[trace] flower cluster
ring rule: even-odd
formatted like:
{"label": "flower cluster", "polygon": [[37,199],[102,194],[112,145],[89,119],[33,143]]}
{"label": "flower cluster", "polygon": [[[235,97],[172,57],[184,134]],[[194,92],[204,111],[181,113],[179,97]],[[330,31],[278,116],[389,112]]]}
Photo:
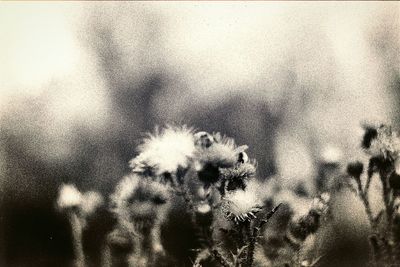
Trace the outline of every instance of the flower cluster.
{"label": "flower cluster", "polygon": [[[252,266],[261,262],[265,265],[269,262],[271,266],[280,265],[278,261],[273,262],[275,252],[282,254],[283,263],[291,263],[300,264],[305,258],[289,257],[288,251],[293,252],[294,247],[298,250],[307,238],[318,230],[322,220],[328,211],[329,194],[323,194],[313,199],[302,190],[298,192],[280,187],[278,179],[272,178],[264,182],[257,178],[257,162],[249,158],[246,145],[237,145],[233,139],[217,133],[196,132],[193,128],[168,126],[146,137],[138,147],[138,155],[130,161],[131,172],[120,180],[109,198],[110,202],[108,209],[115,219],[115,224],[108,233],[103,254],[105,266],[159,266],[161,262],[167,266],[188,265],[188,257],[195,266]],[[57,203],[59,208],[70,211],[76,218],[86,218],[101,202],[101,198],[97,193],[91,192],[82,194],[73,185],[67,185],[60,189],[60,196]],[[71,219],[71,224],[76,231],[77,262],[85,262],[81,239],[84,223],[77,224],[77,220]],[[196,242],[181,243],[190,229]],[[324,156],[325,161],[335,157],[336,153],[329,153]],[[180,232],[170,237],[173,227]],[[179,243],[178,252],[170,247]],[[284,222],[273,222],[276,217]],[[275,235],[271,234],[271,226],[274,227]]]}
{"label": "flower cluster", "polygon": [[[148,136],[138,148],[139,154],[129,162],[133,173],[125,178],[117,185],[115,192],[111,197],[113,205],[112,211],[116,216],[118,225],[112,233],[116,236],[121,236],[121,231],[129,237],[132,249],[130,258],[151,265],[150,257],[155,254],[153,250],[146,254],[149,249],[141,245],[146,239],[146,233],[150,233],[151,240],[144,243],[152,244],[157,243],[158,247],[162,248],[159,227],[168,212],[168,208],[177,196],[181,196],[191,216],[191,221],[196,229],[200,229],[203,248],[209,252],[198,253],[209,256],[209,260],[221,263],[231,262],[225,258],[229,253],[221,250],[214,238],[213,229],[220,228],[216,223],[212,221],[216,214],[221,214],[227,221],[233,223],[229,227],[233,230],[240,228],[242,223],[252,223],[263,208],[262,200],[250,191],[246,189],[248,184],[256,175],[256,162],[248,157],[245,151],[247,146],[237,146],[232,138],[225,137],[218,133],[211,134],[203,131],[197,132],[190,128],[169,126]],[[255,240],[250,232],[246,238],[251,241],[254,250]],[[204,220],[204,216],[212,219],[208,222]]]}
{"label": "flower cluster", "polygon": [[99,193],[91,191],[82,194],[74,185],[67,184],[63,184],[60,188],[58,198],[56,203],[59,210],[66,213],[71,226],[73,240],[73,244],[74,252],[76,256],[75,262],[75,266],[80,267],[85,267],[85,259],[83,250],[82,237],[82,233],[87,224],[87,217],[94,213],[97,208],[102,205],[103,201],[102,197]]}
{"label": "flower cluster", "polygon": [[[366,153],[370,156],[366,169],[361,161],[350,163],[347,168],[348,174],[354,182],[355,186],[350,184],[350,189],[358,195],[363,204],[371,226],[370,243],[374,253],[374,264],[378,266],[387,266],[392,263],[400,261],[400,224],[398,213],[398,199],[400,195],[400,138],[397,132],[393,131],[391,127],[386,125],[380,125],[376,127],[372,126],[365,126],[365,133],[361,144]],[[379,208],[378,212],[373,212],[370,199],[371,193],[371,184],[377,177],[380,184],[383,207]]]}
{"label": "flower cluster", "polygon": [[166,211],[167,202],[170,196],[170,189],[167,185],[154,181],[146,176],[142,177],[134,173],[122,179],[122,181],[118,184],[114,193],[111,197],[111,210],[115,215],[117,219],[117,224],[114,230],[110,233],[108,238],[110,248],[116,250],[129,250],[129,261],[139,265],[145,266],[153,263],[156,254],[165,252],[160,240],[160,227]]}
{"label": "flower cluster", "polygon": [[103,204],[103,197],[97,192],[91,191],[85,192],[83,195],[74,185],[68,184],[63,184],[59,190],[59,195],[57,201],[57,208],[62,211],[69,213],[77,213],[81,219],[84,227],[85,225],[86,217],[94,213],[97,208]]}
{"label": "flower cluster", "polygon": [[320,221],[322,216],[323,216],[327,213],[330,197],[329,193],[324,193],[319,196],[313,199],[309,210],[307,214],[302,216],[298,219],[291,222],[288,233],[288,237],[290,241],[296,244],[303,242],[309,235],[315,233],[318,229],[320,225]]}

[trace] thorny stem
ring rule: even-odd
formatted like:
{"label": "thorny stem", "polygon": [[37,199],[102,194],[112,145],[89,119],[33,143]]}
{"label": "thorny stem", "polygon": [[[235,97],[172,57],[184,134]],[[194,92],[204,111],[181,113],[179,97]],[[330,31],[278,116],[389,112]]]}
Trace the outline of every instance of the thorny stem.
{"label": "thorny stem", "polygon": [[211,233],[206,233],[205,236],[207,242],[209,246],[209,247],[213,248],[211,250],[211,256],[223,266],[226,267],[230,267],[231,265],[228,261],[228,260],[224,258],[214,245],[214,241],[212,238]]}
{"label": "thorny stem", "polygon": [[[245,241],[248,245],[248,248],[246,252],[246,260],[246,264],[249,258],[253,258],[251,254],[252,254],[251,247],[255,245],[255,242],[253,237],[253,233],[251,227],[250,221],[249,221],[244,224],[245,235]],[[247,266],[252,266],[250,265],[244,265]],[[253,250],[254,252],[254,247]]]}
{"label": "thorny stem", "polygon": [[252,236],[251,237],[249,244],[245,266],[249,266],[248,267],[252,266],[254,259],[254,252],[257,241],[257,240],[259,233],[259,232],[262,228],[269,220],[275,213],[279,208],[281,205],[281,203],[280,203],[267,214],[265,219],[260,222],[258,226],[259,227],[254,227]]}

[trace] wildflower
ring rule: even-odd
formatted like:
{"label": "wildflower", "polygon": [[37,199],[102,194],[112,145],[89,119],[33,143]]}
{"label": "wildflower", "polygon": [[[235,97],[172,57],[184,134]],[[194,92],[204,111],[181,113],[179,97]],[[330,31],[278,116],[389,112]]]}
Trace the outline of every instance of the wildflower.
{"label": "wildflower", "polygon": [[314,198],[311,204],[309,211],[306,215],[301,216],[300,218],[296,220],[291,222],[289,226],[289,230],[287,234],[287,238],[293,243],[297,244],[302,242],[311,234],[315,233],[318,229],[320,225],[320,219],[322,215],[326,213],[328,209],[328,205],[330,198],[329,193],[323,193],[318,197]]}
{"label": "wildflower", "polygon": [[[243,163],[248,161],[248,157],[244,150],[246,150],[248,146],[236,146],[236,145],[232,138],[222,137],[218,134],[214,134],[212,138],[213,142],[208,146],[200,146],[195,155],[194,160],[194,167],[197,172],[199,180],[203,182],[207,186],[217,183],[221,180],[221,170],[224,168],[232,168],[239,163]],[[205,136],[205,133],[202,132],[202,135]]]}
{"label": "wildflower", "polygon": [[177,170],[181,168],[185,169],[189,166],[190,160],[193,156],[196,149],[195,146],[195,138],[191,129],[184,127],[174,127],[170,126],[153,135],[149,135],[138,148],[140,154],[129,162],[133,172],[147,176],[159,176],[165,173],[176,174]]}
{"label": "wildflower", "polygon": [[103,202],[103,198],[99,193],[91,191],[87,192],[83,194],[73,185],[67,184],[63,184],[60,188],[58,197],[57,202],[57,207],[61,210],[68,210],[73,209],[80,213],[83,219],[88,215],[92,214]]}
{"label": "wildflower", "polygon": [[126,219],[146,217],[150,219],[154,214],[154,207],[165,204],[169,198],[169,190],[167,186],[147,178],[144,178],[134,174],[126,177],[118,184],[114,193],[111,197],[112,202],[114,207],[112,211],[121,217],[129,216]]}
{"label": "wildflower", "polygon": [[232,191],[237,189],[241,189],[244,190],[249,179],[253,178],[255,175],[256,170],[254,165],[250,163],[240,163],[242,164],[238,164],[231,168],[225,168],[221,169],[221,176],[224,182],[224,185],[223,192]]}
{"label": "wildflower", "polygon": [[256,218],[256,214],[262,210],[262,206],[261,201],[258,197],[254,192],[239,190],[228,193],[223,199],[223,210],[225,211],[227,218],[231,220],[237,224],[241,222],[250,221]]}
{"label": "wildflower", "polygon": [[62,185],[59,192],[59,196],[57,200],[57,206],[61,209],[77,207],[81,205],[82,201],[82,195],[74,185],[65,184],[67,185]]}
{"label": "wildflower", "polygon": [[198,161],[197,164],[200,168],[205,165],[209,164],[220,167],[231,167],[240,161],[243,161],[243,158],[247,156],[242,153],[248,148],[246,145],[242,146],[237,146],[232,138],[224,137],[217,133],[213,137],[214,142],[208,147],[197,150],[196,159]]}
{"label": "wildflower", "polygon": [[370,148],[371,144],[372,141],[377,138],[378,134],[377,129],[373,127],[369,126],[365,126],[365,131],[362,142],[362,147],[366,149]]}
{"label": "wildflower", "polygon": [[[142,177],[136,174],[132,174],[124,178],[117,186],[115,191],[111,197],[113,206],[111,211],[116,215],[118,223],[117,227],[123,228],[120,231],[127,233],[134,246],[134,250],[131,259],[145,259],[153,257],[157,253],[163,253],[163,248],[161,244],[160,230],[161,224],[164,218],[167,210],[165,205],[168,202],[170,190],[168,186],[155,181],[147,177]],[[145,244],[150,244],[149,248]]]}
{"label": "wildflower", "polygon": [[73,244],[74,252],[76,257],[75,264],[77,267],[81,267],[85,266],[85,259],[83,251],[82,240],[82,232],[86,225],[86,217],[94,212],[102,203],[102,197],[99,193],[95,192],[89,192],[82,194],[74,185],[64,184],[60,187],[57,203],[57,207],[61,210],[66,212],[72,230]]}
{"label": "wildflower", "polygon": [[350,176],[355,177],[360,177],[363,171],[363,164],[361,162],[357,161],[358,162],[355,162],[348,164],[347,168],[347,172]]}
{"label": "wildflower", "polygon": [[[364,136],[363,146],[370,155],[374,157],[380,157],[394,159],[399,155],[400,151],[400,140],[396,132],[392,131],[391,127],[384,125],[382,125],[376,129],[376,132],[369,128],[368,127]],[[366,142],[365,139],[369,141],[369,146],[365,146],[364,142]]]}

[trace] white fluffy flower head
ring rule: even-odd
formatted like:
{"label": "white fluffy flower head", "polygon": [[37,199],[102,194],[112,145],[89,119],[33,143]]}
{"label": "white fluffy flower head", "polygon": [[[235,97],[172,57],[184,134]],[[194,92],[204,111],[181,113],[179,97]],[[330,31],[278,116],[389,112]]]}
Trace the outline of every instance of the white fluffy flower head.
{"label": "white fluffy flower head", "polygon": [[256,218],[255,214],[262,210],[262,201],[255,192],[249,190],[245,191],[241,190],[237,190],[227,194],[223,199],[223,209],[227,215],[228,219],[230,219],[236,223],[238,223],[252,220],[252,219]]}
{"label": "white fluffy flower head", "polygon": [[370,146],[366,151],[372,156],[379,156],[381,155],[385,157],[397,158],[400,153],[400,139],[397,132],[393,131],[391,127],[383,125],[377,128],[377,137],[372,140]]}
{"label": "white fluffy flower head", "polygon": [[93,213],[99,206],[103,204],[103,198],[98,192],[90,191],[83,194],[73,185],[69,184],[63,184],[60,188],[59,192],[59,196],[57,200],[57,205],[59,209],[77,208],[81,212],[85,215],[89,215]]}
{"label": "white fluffy flower head", "polygon": [[60,187],[59,194],[57,201],[57,206],[61,209],[76,207],[80,206],[82,202],[82,195],[80,191],[73,185],[68,184],[64,184]]}
{"label": "white fluffy flower head", "polygon": [[175,127],[169,126],[161,131],[144,139],[143,143],[138,148],[140,153],[138,156],[130,161],[130,165],[135,173],[143,173],[147,170],[150,170],[152,174],[158,176],[165,172],[174,173],[179,167],[184,168],[188,167],[190,158],[192,157],[196,149],[195,146],[195,142],[192,130],[185,127]]}

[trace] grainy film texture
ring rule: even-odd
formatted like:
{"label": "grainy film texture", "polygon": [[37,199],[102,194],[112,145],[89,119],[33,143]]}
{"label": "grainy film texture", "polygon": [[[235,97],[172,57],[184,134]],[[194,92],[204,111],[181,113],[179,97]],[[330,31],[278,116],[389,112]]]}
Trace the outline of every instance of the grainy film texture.
{"label": "grainy film texture", "polygon": [[201,266],[330,267],[400,266],[400,50],[400,2],[184,2],[2,2],[0,8],[0,266],[21,267],[35,266],[43,267]]}

